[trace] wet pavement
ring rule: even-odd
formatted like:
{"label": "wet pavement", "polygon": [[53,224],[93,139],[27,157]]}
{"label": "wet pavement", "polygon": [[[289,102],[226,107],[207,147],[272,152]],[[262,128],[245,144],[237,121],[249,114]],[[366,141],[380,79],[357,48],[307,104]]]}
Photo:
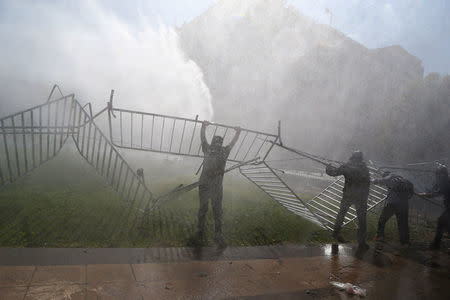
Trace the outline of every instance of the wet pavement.
{"label": "wet pavement", "polygon": [[107,249],[22,249],[0,248],[0,299],[157,299],[202,298],[213,299],[223,298],[264,299],[357,299],[331,287],[330,281],[350,282],[367,289],[367,299],[450,299],[450,255],[442,251],[428,251],[424,245],[416,245],[408,249],[398,249],[394,246],[385,245],[383,252],[375,252],[372,244],[370,250],[363,252],[350,245],[292,246],[230,247],[222,251],[212,248],[193,249],[187,248]]}

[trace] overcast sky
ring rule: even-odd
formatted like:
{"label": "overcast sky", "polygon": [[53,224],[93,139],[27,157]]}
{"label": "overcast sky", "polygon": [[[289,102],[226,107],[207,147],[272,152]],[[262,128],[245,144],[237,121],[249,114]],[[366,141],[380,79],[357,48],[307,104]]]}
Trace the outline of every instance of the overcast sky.
{"label": "overcast sky", "polygon": [[[288,0],[288,4],[293,5],[300,11],[318,22],[328,24],[331,16],[324,11],[327,7],[333,15],[332,26],[369,48],[375,48],[398,44],[403,46],[407,51],[421,59],[425,69],[425,73],[433,72],[450,73],[450,1],[444,0],[397,0],[393,1],[373,0]],[[140,14],[151,19],[155,23],[162,23],[173,26],[179,26],[202,13],[218,0],[151,0],[147,1],[141,0],[124,1],[118,0],[103,0],[104,5],[116,13],[127,19],[131,20]],[[134,1],[135,5],[131,5]]]}
{"label": "overcast sky", "polygon": [[[293,5],[300,11],[318,22],[328,24],[331,16],[324,11],[327,7],[333,14],[332,26],[369,48],[383,47],[396,44],[401,45],[409,52],[422,60],[426,73],[433,72],[450,73],[450,1],[444,0],[397,0],[393,1],[373,0],[288,0],[288,3]],[[99,0],[104,9],[132,24],[139,18],[144,18],[150,23],[156,25],[162,24],[172,26],[179,26],[199,15],[218,0],[127,0]],[[12,16],[7,8],[12,2],[26,0],[0,0],[0,22],[5,18],[16,18],[16,22],[21,23],[21,16]],[[76,11],[76,0],[59,1],[53,0],[40,0],[48,2]]]}

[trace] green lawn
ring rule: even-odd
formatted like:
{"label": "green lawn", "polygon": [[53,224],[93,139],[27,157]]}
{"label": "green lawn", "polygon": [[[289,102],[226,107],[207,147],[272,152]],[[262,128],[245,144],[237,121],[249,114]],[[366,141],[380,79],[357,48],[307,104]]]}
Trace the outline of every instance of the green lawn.
{"label": "green lawn", "polygon": [[[149,214],[147,219],[131,210],[102,179],[91,170],[89,165],[80,159],[68,159],[68,153],[62,155],[14,183],[0,190],[0,246],[5,247],[138,247],[161,246],[185,246],[191,236],[195,233],[198,204],[197,189],[164,203]],[[234,171],[236,175],[227,175],[224,185],[224,216],[223,225],[225,239],[229,245],[262,245],[286,243],[314,243],[331,242],[331,237],[328,232],[286,210]],[[162,163],[149,168],[154,171],[149,173],[150,188],[157,195],[161,195],[181,183],[192,183],[196,178],[185,174],[195,172],[190,169],[183,174],[177,171],[183,164],[173,165],[169,167]],[[208,243],[212,244],[214,223],[210,206],[207,218]],[[368,238],[375,234],[377,216],[369,213]],[[387,226],[387,237],[396,238],[395,221],[390,221]],[[349,239],[355,239],[355,226],[351,225],[343,230],[344,236]],[[302,195],[306,200],[313,195]]]}

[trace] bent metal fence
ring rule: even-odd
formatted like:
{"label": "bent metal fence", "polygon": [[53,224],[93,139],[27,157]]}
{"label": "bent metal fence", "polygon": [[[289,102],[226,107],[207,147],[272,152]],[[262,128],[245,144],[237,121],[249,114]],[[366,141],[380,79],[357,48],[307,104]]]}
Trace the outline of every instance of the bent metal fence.
{"label": "bent metal fence", "polygon": [[[80,154],[130,207],[119,219],[124,220],[132,227],[136,224],[139,216],[153,208],[168,196],[154,197],[146,185],[142,177],[138,175],[120,153],[118,148],[162,153],[202,158],[203,154],[201,150],[200,133],[202,122],[197,117],[193,119],[116,108],[112,106],[113,90],[107,107],[93,116],[90,104],[83,107],[73,95],[65,96],[0,119],[0,187],[7,185],[56,156],[68,138],[72,138]],[[248,129],[242,129],[241,134],[229,157],[229,161],[237,163],[242,174],[274,200],[293,213],[328,230],[332,227],[342,198],[343,178],[337,180],[308,202],[302,200],[265,161],[275,145],[282,147],[279,129],[276,135]],[[211,124],[206,132],[208,139],[215,135],[223,136],[224,144],[229,143],[235,133],[233,127],[221,124]],[[384,201],[387,189],[377,186],[371,186],[368,209],[371,210]],[[108,112],[109,138],[95,122],[96,117]],[[351,208],[347,214],[344,223],[348,224],[356,218],[355,210]],[[306,155],[294,149],[297,154]],[[313,160],[318,160],[316,156],[311,156]],[[50,99],[55,89],[56,85],[51,92]],[[374,169],[370,175],[375,176]]]}
{"label": "bent metal fence", "polygon": [[0,187],[4,186],[11,183],[53,158],[58,154],[68,137],[74,133],[73,121],[74,115],[74,105],[76,101],[73,94],[57,99],[5,117],[0,119]]}
{"label": "bent metal fence", "polygon": [[[202,122],[198,120],[198,116],[194,119],[142,112],[116,108],[111,108],[111,112],[109,118],[111,133],[111,141],[116,147],[136,150],[147,151],[194,157],[204,157],[201,148],[200,133]],[[241,162],[258,157],[265,159],[278,139],[278,135],[247,129],[242,129],[240,136],[235,146],[230,153],[228,160],[232,162]],[[235,132],[232,126],[214,123],[207,127],[206,135],[207,139],[211,141],[212,136],[217,135],[222,137],[225,145],[229,143],[233,137]]]}
{"label": "bent metal fence", "polygon": [[124,219],[131,223],[132,227],[136,224],[139,212],[143,213],[147,209],[152,209],[155,200],[151,192],[147,187],[142,177],[138,176],[128,163],[118,151],[111,143],[106,136],[95,123],[92,114],[90,114],[76,101],[74,106],[75,124],[76,131],[72,136],[75,143],[76,147],[81,155],[106,181],[114,190],[129,206],[128,212],[124,212],[118,219]]}

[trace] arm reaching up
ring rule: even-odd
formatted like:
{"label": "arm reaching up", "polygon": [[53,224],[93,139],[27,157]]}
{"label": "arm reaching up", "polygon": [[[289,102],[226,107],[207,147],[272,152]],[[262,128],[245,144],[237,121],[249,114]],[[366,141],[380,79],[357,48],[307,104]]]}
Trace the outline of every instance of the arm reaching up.
{"label": "arm reaching up", "polygon": [[337,176],[345,175],[346,171],[346,167],[345,164],[338,167],[336,167],[331,165],[327,165],[326,168],[326,174],[330,176],[336,177]]}
{"label": "arm reaching up", "polygon": [[232,140],[228,146],[230,150],[233,148],[239,138],[241,132],[241,128],[239,127],[234,127],[235,133],[235,135]]}
{"label": "arm reaching up", "polygon": [[208,121],[204,121],[202,124],[201,131],[201,140],[202,150],[205,154],[206,153],[209,147],[209,145],[206,139],[206,128],[210,123]]}

